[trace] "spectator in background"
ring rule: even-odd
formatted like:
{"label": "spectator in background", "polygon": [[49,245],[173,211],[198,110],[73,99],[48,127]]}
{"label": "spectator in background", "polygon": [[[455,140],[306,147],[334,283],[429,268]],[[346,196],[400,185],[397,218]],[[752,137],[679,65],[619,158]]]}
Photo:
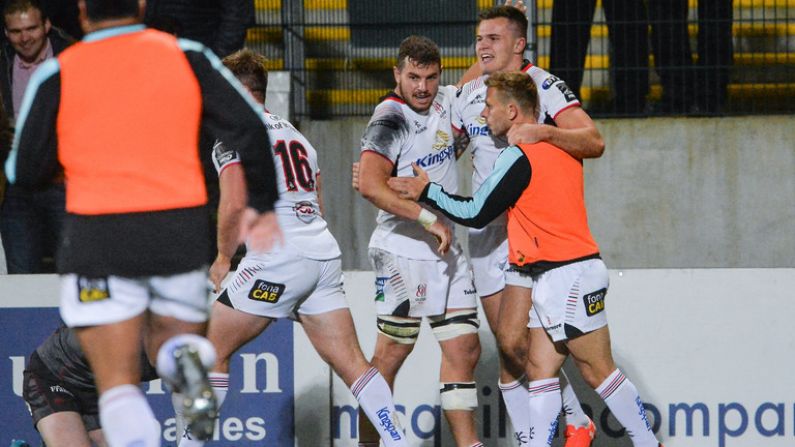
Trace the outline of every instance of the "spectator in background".
{"label": "spectator in background", "polygon": [[[620,114],[632,114],[644,111],[649,87],[648,58],[649,54],[646,11],[643,2],[639,0],[603,0],[602,4],[607,22],[610,45],[610,59],[613,72],[613,87],[614,97],[611,111]],[[550,60],[550,72],[566,81],[577,97],[581,97],[580,89],[583,81],[583,72],[596,4],[596,0],[557,0],[553,2]]]}
{"label": "spectator in background", "polygon": [[202,43],[211,49],[220,57],[224,57],[244,47],[247,28],[255,23],[254,0],[149,0],[146,7],[145,22],[150,23],[158,21],[162,17],[167,17],[175,20],[179,23],[181,30],[179,37],[195,40]]}
{"label": "spectator in background", "polygon": [[42,0],[41,2],[46,15],[50,20],[53,26],[57,27],[68,35],[75,39],[81,39],[84,34],[80,26],[77,0]]}
{"label": "spectator in background", "polygon": [[[42,187],[32,190],[7,184],[0,212],[0,231],[5,252],[8,273],[41,273],[46,269],[42,261],[44,257],[53,255],[61,230],[64,214],[65,200],[63,180],[60,174],[55,180]],[[24,92],[33,73],[41,63],[57,55],[71,43],[71,39],[57,28],[53,27],[38,0],[11,0],[6,2],[3,11],[6,40],[3,44],[0,60],[0,85],[4,109],[15,122],[18,116]]]}
{"label": "spectator in background", "polygon": [[[40,2],[43,12],[49,19],[52,25],[60,29],[72,38],[77,39],[82,38],[83,34],[80,24],[78,14],[77,0],[41,0]],[[3,8],[9,1],[7,0],[0,0],[0,4]]]}
{"label": "spectator in background", "polygon": [[732,39],[732,25],[733,15],[732,0],[698,1],[698,33],[697,42],[698,60],[694,62],[690,44],[687,21],[689,8],[687,0],[664,1],[660,0],[648,0],[649,13],[652,29],[651,41],[655,59],[655,68],[660,77],[663,90],[662,100],[655,106],[655,111],[661,113],[679,113],[692,112],[719,113],[725,105],[733,50]]}

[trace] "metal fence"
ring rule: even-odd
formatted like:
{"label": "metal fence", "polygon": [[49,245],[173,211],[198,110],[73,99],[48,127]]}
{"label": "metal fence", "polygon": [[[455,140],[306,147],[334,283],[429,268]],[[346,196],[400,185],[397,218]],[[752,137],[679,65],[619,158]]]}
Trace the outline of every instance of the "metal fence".
{"label": "metal fence", "polygon": [[[727,115],[795,112],[795,0],[529,0],[534,63],[563,78],[577,93],[587,110],[594,116]],[[381,96],[395,86],[391,71],[400,40],[411,33],[431,36],[442,47],[444,83],[455,83],[467,67],[474,63],[474,40],[477,11],[493,6],[495,0],[256,0],[257,26],[249,31],[247,46],[264,53],[271,61],[270,70],[288,70],[292,77],[292,113],[294,117],[328,118],[369,115]]]}

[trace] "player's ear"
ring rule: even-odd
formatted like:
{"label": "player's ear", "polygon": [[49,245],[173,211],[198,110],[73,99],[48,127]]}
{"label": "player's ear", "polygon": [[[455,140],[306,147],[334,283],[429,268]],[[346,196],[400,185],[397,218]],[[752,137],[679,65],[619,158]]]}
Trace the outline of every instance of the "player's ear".
{"label": "player's ear", "polygon": [[393,66],[393,73],[396,84],[399,84],[400,82],[400,71],[399,67],[395,66]]}
{"label": "player's ear", "polygon": [[522,37],[518,39],[517,39],[514,45],[514,54],[523,53],[527,45],[527,41],[526,37]]}
{"label": "player's ear", "polygon": [[517,104],[515,102],[511,101],[512,102],[508,103],[507,109],[508,113],[508,117],[512,122],[517,117],[519,112],[519,108]]}

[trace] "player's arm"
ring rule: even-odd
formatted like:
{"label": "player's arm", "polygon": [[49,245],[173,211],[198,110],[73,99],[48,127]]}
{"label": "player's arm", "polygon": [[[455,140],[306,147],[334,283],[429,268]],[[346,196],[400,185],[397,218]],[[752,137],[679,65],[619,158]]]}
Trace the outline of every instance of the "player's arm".
{"label": "player's arm", "polygon": [[6,177],[10,183],[26,187],[35,187],[47,183],[53,179],[58,171],[56,123],[61,91],[60,68],[57,59],[48,59],[33,74],[28,84],[21,108],[11,151],[5,164]]}
{"label": "player's arm", "polygon": [[439,185],[428,181],[427,175],[418,166],[414,165],[416,176],[412,178],[402,177],[389,179],[389,186],[403,197],[421,201],[440,211],[456,223],[470,227],[481,228],[485,226],[515,203],[529,183],[531,176],[531,168],[528,160],[521,150],[514,146],[504,150],[495,163],[494,170],[472,197],[464,197],[448,193]]}
{"label": "player's arm", "polygon": [[470,142],[470,137],[465,131],[456,129],[457,128],[453,127],[453,134],[455,153],[456,159],[460,158],[466,150]]}
{"label": "player's arm", "polygon": [[400,198],[397,193],[390,188],[387,183],[392,174],[394,166],[391,160],[374,151],[365,150],[361,153],[359,165],[359,191],[362,196],[379,208],[397,216],[410,220],[416,221],[437,237],[440,242],[439,251],[443,253],[448,250],[451,237],[450,229],[440,222],[436,221],[435,215],[424,209],[415,202]]}
{"label": "player's arm", "polygon": [[218,210],[217,235],[217,256],[209,271],[210,279],[214,285],[216,292],[220,291],[221,283],[228,273],[231,267],[231,261],[241,243],[241,227],[243,214],[246,208],[246,186],[243,168],[239,163],[226,165],[219,174],[219,186],[220,194]]}
{"label": "player's arm", "polygon": [[588,114],[579,106],[575,105],[561,111],[554,119],[556,126],[545,124],[534,124],[526,123],[514,125],[509,131],[507,135],[510,144],[531,144],[541,141],[550,143],[562,149],[577,159],[596,158],[601,157],[604,151],[604,142],[601,134]]}

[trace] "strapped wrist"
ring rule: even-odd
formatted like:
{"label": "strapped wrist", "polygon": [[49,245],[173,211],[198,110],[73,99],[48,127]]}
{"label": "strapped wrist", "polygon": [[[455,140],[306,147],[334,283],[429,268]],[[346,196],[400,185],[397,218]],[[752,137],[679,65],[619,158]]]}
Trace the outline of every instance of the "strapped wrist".
{"label": "strapped wrist", "polygon": [[437,221],[437,216],[433,213],[423,208],[420,212],[419,216],[416,220],[427,230],[431,226]]}

